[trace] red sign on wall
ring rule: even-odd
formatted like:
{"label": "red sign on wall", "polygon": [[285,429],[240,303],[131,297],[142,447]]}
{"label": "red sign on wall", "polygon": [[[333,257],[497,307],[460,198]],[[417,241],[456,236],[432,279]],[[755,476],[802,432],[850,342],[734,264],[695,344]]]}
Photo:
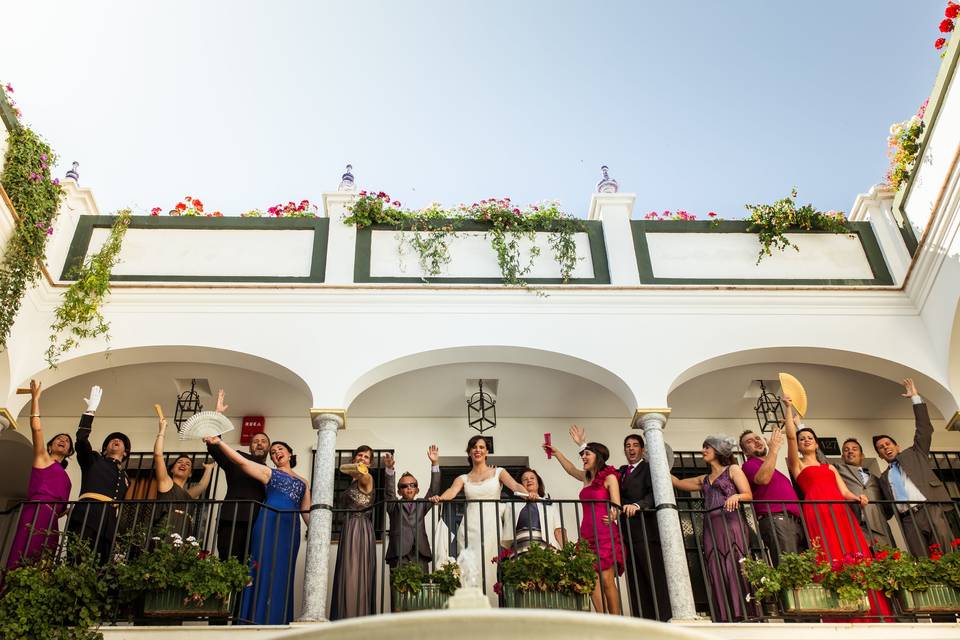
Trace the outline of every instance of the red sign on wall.
{"label": "red sign on wall", "polygon": [[265,418],[262,416],[245,416],[242,420],[242,426],[240,444],[243,445],[249,445],[254,434],[265,431]]}

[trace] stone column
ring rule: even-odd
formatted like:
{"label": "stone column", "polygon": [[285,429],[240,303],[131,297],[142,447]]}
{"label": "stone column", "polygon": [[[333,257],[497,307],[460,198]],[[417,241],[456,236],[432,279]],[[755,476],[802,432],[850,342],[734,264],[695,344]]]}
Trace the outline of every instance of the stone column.
{"label": "stone column", "polygon": [[667,459],[663,431],[669,409],[655,410],[638,410],[634,426],[639,422],[642,428],[645,445],[645,455],[650,467],[664,566],[673,618],[677,621],[695,620],[697,617],[678,512],[670,475],[670,463]]}
{"label": "stone column", "polygon": [[305,562],[304,605],[300,621],[326,621],[326,606],[331,533],[332,529],[332,511],[336,439],[337,431],[345,426],[344,411],[335,410],[311,410],[311,420],[317,432],[317,442],[314,462],[313,485],[311,489],[311,510],[307,536],[307,545]]}

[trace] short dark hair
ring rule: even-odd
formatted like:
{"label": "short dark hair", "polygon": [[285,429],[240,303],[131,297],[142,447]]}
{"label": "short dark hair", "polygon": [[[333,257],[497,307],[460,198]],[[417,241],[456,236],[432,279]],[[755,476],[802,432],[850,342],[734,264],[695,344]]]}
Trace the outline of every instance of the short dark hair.
{"label": "short dark hair", "polygon": [[640,435],[635,433],[631,433],[624,438],[623,445],[626,446],[627,442],[632,439],[637,440],[641,448],[645,448],[645,444],[643,439]]}
{"label": "short dark hair", "polygon": [[881,435],[876,435],[872,437],[872,442],[876,451],[878,441],[885,438],[891,440],[895,446],[899,443],[891,436],[884,434],[879,434]]}
{"label": "short dark hair", "polygon": [[283,441],[279,441],[271,442],[271,448],[278,445],[283,447],[287,450],[290,455],[290,467],[293,468],[295,467],[297,462],[297,458],[294,454],[292,449],[290,445]]}
{"label": "short dark hair", "polygon": [[529,472],[534,474],[536,476],[538,484],[538,494],[541,498],[545,496],[545,488],[544,483],[541,477],[538,472],[534,469],[530,467],[524,467],[517,476],[517,480],[519,483],[524,475]]}
{"label": "short dark hair", "polygon": [[[402,483],[404,478],[408,477],[412,478],[415,482],[417,482],[416,478],[410,472],[406,471],[399,476],[399,477],[397,481],[398,485]],[[398,486],[398,490],[399,492],[399,488]]]}
{"label": "short dark hair", "polygon": [[798,429],[796,435],[798,439],[800,434],[806,432],[811,434],[817,444],[819,449],[819,440],[815,432],[812,428],[808,427],[803,427]]}
{"label": "short dark hair", "polygon": [[371,463],[373,458],[374,452],[370,446],[366,445],[361,445],[354,449],[351,456],[351,460],[355,460],[358,455],[363,452],[369,452],[371,457]]}
{"label": "short dark hair", "polygon": [[749,434],[755,433],[756,432],[752,429],[745,429],[740,435],[738,439],[738,444],[740,447],[743,451],[743,447],[742,442],[744,437]]}
{"label": "short dark hair", "polygon": [[268,443],[268,446],[271,441],[270,437],[268,435],[265,431],[259,431],[252,434],[251,433],[250,440],[252,444],[252,439],[258,435],[262,435],[267,439]]}
{"label": "short dark hair", "polygon": [[75,447],[73,438],[67,433],[58,433],[48,440],[46,444],[46,450],[49,455],[53,443],[60,435],[67,437],[69,443],[69,449],[64,459],[60,463],[63,468],[66,469],[68,465],[67,459],[75,454]]}
{"label": "short dark hair", "polygon": [[863,448],[860,442],[855,438],[850,437],[845,440],[844,440],[841,446],[845,446],[847,444],[852,442],[853,443],[857,444],[861,451],[862,453],[863,449]]}
{"label": "short dark hair", "polygon": [[188,459],[191,463],[191,469],[194,462],[192,456],[188,455],[183,452],[175,457],[173,461],[167,467],[168,472],[169,474],[180,459]]}
{"label": "short dark hair", "polygon": [[467,457],[468,464],[472,466],[472,460],[469,454],[471,449],[475,446],[477,442],[483,440],[486,446],[486,440],[484,436],[480,435],[476,435],[471,437],[468,441],[467,446],[465,452],[468,454]]}

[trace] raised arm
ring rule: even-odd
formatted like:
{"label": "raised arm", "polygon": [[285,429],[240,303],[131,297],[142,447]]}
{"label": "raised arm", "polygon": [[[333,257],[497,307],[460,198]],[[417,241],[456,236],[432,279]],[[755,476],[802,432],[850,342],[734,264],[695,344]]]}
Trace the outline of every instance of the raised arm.
{"label": "raised arm", "polygon": [[398,498],[396,477],[395,472],[395,460],[392,454],[388,452],[383,456],[385,482],[384,487],[384,493],[386,502],[385,507],[387,513],[393,518],[398,509],[398,503],[395,502]]}
{"label": "raised arm", "polygon": [[429,498],[434,504],[444,501],[448,501],[453,499],[459,494],[463,487],[463,481],[461,475],[454,479],[454,480],[449,488],[441,494],[432,496]]}
{"label": "raised arm", "polygon": [[701,491],[703,481],[706,476],[705,475],[701,475],[690,478],[680,479],[671,474],[671,479],[674,489],[691,492]]}
{"label": "raised arm", "polygon": [[88,408],[81,416],[75,440],[75,448],[78,462],[82,470],[88,468],[92,465],[96,458],[95,454],[89,440],[95,413],[102,398],[102,389],[98,386],[94,385],[90,391],[89,398],[83,398]]}
{"label": "raised arm", "polygon": [[559,462],[564,470],[571,476],[583,482],[585,481],[586,477],[584,470],[575,466],[563,453],[551,445],[544,443],[543,448],[545,452],[550,452],[555,459]]}
{"label": "raised arm", "polygon": [[914,404],[913,406],[915,418],[915,430],[913,446],[923,454],[929,455],[932,444],[933,427],[929,417],[928,409],[911,378],[907,378],[903,382],[905,388],[905,392],[902,396],[911,398]]}
{"label": "raised arm", "polygon": [[438,467],[439,459],[439,448],[434,444],[428,448],[427,454],[431,465],[431,479],[428,491],[425,497],[427,499],[440,493],[441,474]]}
{"label": "raised arm", "polygon": [[724,506],[727,511],[735,511],[741,501],[752,501],[752,493],[746,476],[738,464],[734,464],[729,467],[729,474],[738,492],[727,499]]}
{"label": "raised arm", "polygon": [[758,485],[767,485],[771,480],[776,469],[776,461],[784,439],[783,431],[778,427],[774,427],[768,445],[767,455],[763,458],[763,462],[754,476],[753,482]]}
{"label": "raised arm", "polygon": [[269,482],[272,473],[271,469],[265,466],[251,461],[245,458],[231,448],[217,436],[210,436],[202,439],[207,445],[216,445],[228,461],[238,467],[241,471],[265,484]]}
{"label": "raised arm", "polygon": [[203,496],[210,484],[216,463],[208,462],[203,464],[204,470],[203,474],[199,482],[187,490],[190,495],[195,499],[199,499]]}
{"label": "raised arm", "polygon": [[788,468],[793,478],[796,478],[801,470],[801,462],[799,456],[797,437],[797,431],[794,416],[794,410],[792,401],[788,396],[784,396],[783,400],[785,417],[784,426],[787,443],[787,455],[786,459]]}
{"label": "raised arm", "polygon": [[48,467],[51,462],[51,458],[47,451],[40,418],[40,407],[39,403],[41,392],[41,383],[31,378],[30,383],[31,404],[30,421],[34,457],[32,466],[39,469]]}
{"label": "raised arm", "polygon": [[164,492],[168,491],[172,488],[173,482],[166,467],[164,457],[163,443],[165,435],[166,422],[166,418],[159,418],[158,432],[156,436],[153,452],[154,473],[157,481],[157,486],[158,492]]}

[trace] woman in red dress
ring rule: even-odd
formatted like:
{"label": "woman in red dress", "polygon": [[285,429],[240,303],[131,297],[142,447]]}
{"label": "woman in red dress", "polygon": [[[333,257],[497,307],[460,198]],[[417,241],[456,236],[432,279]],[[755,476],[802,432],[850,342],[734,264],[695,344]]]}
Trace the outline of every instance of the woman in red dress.
{"label": "woman in red dress", "polygon": [[[817,459],[818,445],[816,435],[812,429],[805,427],[798,430],[794,420],[794,407],[789,397],[784,396],[785,412],[785,427],[788,446],[787,460],[789,471],[803,492],[805,501],[817,501],[817,504],[802,504],[802,510],[810,545],[819,547],[824,558],[831,563],[872,558],[872,552],[852,509],[841,501],[859,502],[864,507],[868,502],[867,496],[857,496],[850,492],[834,467]],[[875,591],[868,591],[871,615],[878,618],[852,620],[858,622],[892,621],[883,617],[891,614],[890,603],[882,593]]]}

